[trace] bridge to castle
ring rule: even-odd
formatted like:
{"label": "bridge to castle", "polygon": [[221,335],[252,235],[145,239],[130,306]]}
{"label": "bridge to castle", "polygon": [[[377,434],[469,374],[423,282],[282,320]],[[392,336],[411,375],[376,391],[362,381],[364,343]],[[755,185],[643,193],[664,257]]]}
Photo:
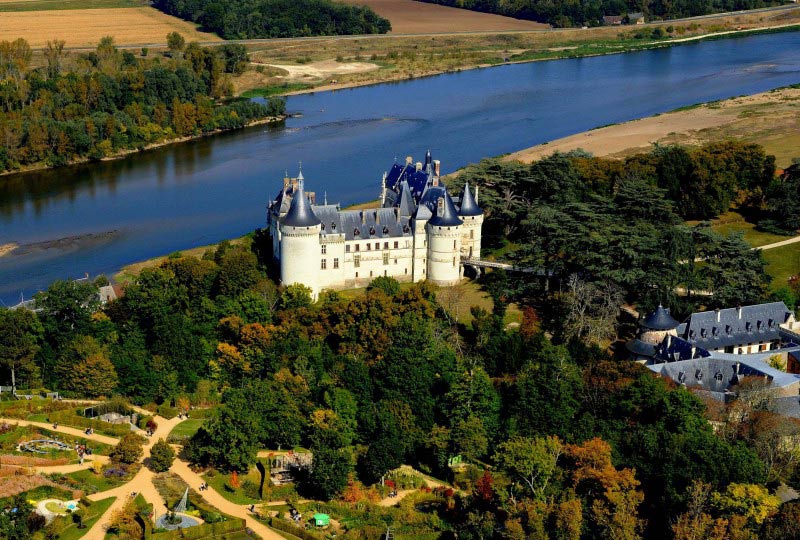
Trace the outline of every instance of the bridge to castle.
{"label": "bridge to castle", "polygon": [[478,270],[482,268],[487,268],[500,269],[517,272],[532,274],[543,277],[552,277],[553,273],[538,268],[518,266],[508,263],[478,259],[470,257],[461,257],[461,264],[464,266],[468,266]]}

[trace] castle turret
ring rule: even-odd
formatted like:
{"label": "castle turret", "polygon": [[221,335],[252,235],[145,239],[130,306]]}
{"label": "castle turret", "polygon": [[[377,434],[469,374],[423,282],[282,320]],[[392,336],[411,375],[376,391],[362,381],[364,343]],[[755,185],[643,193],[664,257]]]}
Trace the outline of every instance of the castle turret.
{"label": "castle turret", "polygon": [[426,227],[428,249],[427,280],[439,285],[453,285],[458,283],[460,279],[460,258],[463,221],[459,217],[452,199],[446,190],[440,188],[441,192],[437,197],[435,210]]}
{"label": "castle turret", "polygon": [[469,258],[480,259],[481,245],[481,233],[484,217],[482,209],[479,207],[475,198],[470,190],[469,183],[466,182],[460,200],[460,205],[458,213],[463,222],[463,227],[461,249],[461,255]]}
{"label": "castle turret", "polygon": [[656,352],[655,348],[662,343],[667,336],[677,336],[677,329],[680,323],[673,318],[670,314],[669,309],[659,305],[655,310],[639,321],[639,331],[637,337],[626,344],[626,347],[632,355],[634,360],[644,361],[648,361],[655,357]]}
{"label": "castle turret", "polygon": [[280,266],[282,283],[286,285],[298,283],[311,287],[314,299],[318,295],[320,288],[319,274],[320,268],[319,261],[321,222],[315,214],[303,188],[303,179],[302,174],[298,176],[298,188],[294,193],[288,213],[280,221],[281,243]]}

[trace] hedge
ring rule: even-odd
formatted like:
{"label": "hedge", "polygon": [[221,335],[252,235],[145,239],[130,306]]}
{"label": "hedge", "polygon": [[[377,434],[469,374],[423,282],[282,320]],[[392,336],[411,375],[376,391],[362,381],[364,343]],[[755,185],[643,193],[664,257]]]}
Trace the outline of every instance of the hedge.
{"label": "hedge", "polygon": [[298,537],[304,540],[325,540],[325,536],[319,533],[316,533],[294,525],[285,520],[276,518],[270,518],[269,525],[273,528],[283,532],[285,532]]}
{"label": "hedge", "polygon": [[177,540],[181,539],[192,540],[197,540],[207,538],[217,538],[227,534],[244,531],[246,527],[246,523],[244,519],[238,518],[233,518],[226,521],[209,524],[205,524],[178,530],[155,533],[150,532],[149,537],[146,530],[145,535],[145,540]]}
{"label": "hedge", "polygon": [[59,411],[48,413],[48,422],[62,424],[66,426],[82,428],[91,428],[100,433],[112,436],[119,437],[123,436],[131,431],[129,424],[112,424],[83,417],[71,410]]}

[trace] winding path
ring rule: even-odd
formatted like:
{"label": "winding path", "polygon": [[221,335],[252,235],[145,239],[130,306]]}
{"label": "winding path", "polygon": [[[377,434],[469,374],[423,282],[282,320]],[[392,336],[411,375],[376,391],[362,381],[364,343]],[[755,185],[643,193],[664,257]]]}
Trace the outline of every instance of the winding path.
{"label": "winding path", "polygon": [[62,433],[81,438],[105,444],[115,445],[119,442],[118,438],[108,436],[95,433],[91,435],[87,435],[80,429],[60,425],[57,429],[53,429],[53,424],[42,422],[36,422],[13,418],[0,418],[0,423],[16,424],[20,426],[33,426],[45,429],[58,433]]}

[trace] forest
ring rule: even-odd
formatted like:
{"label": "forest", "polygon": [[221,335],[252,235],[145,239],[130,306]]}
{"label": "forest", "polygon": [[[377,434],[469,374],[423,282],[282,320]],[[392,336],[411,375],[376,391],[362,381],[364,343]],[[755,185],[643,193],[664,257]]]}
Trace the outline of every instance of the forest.
{"label": "forest", "polygon": [[593,0],[580,2],[559,0],[555,1],[549,0],[420,0],[426,2],[548,23],[556,27],[597,26],[601,24],[603,15],[626,15],[630,13],[644,13],[647,21],[676,19],[730,11],[755,9],[788,3],[781,0],[682,0],[671,2],[657,0],[644,2],[637,0]]}
{"label": "forest", "polygon": [[262,104],[246,100],[229,99],[232,94],[230,75],[242,69],[242,55],[246,53],[241,45],[226,45],[215,49],[202,47],[195,43],[185,44],[182,37],[176,33],[171,35],[169,56],[149,55],[146,47],[139,55],[117,49],[111,37],[102,38],[95,51],[67,59],[63,41],[49,42],[45,52],[46,65],[39,67],[33,65],[31,47],[22,39],[0,42],[0,172],[36,165],[61,166],[82,159],[96,160],[178,138],[220,130],[240,128],[255,120],[283,116],[286,104],[279,97]]}
{"label": "forest", "polygon": [[[744,381],[731,404],[711,403],[613,352],[634,324],[621,318],[618,306],[625,300],[645,309],[667,299],[677,315],[699,308],[766,300],[769,281],[760,255],[737,236],[720,236],[705,224],[685,225],[684,216],[712,215],[734,200],[768,216],[789,178],[774,178],[774,164],[759,146],[730,142],[690,150],[679,147],[658,148],[619,162],[579,153],[557,154],[528,165],[490,159],[466,169],[457,179],[479,185],[489,249],[513,246],[517,259],[552,271],[546,283],[537,275],[490,272],[479,281],[492,298],[492,309],[473,307],[468,323],[453,318],[441,293],[428,283],[401,284],[391,278],[377,278],[359,295],[325,291],[315,303],[304,286],[278,287],[270,276],[271,244],[260,229],[239,245],[223,243],[198,258],[173,254],[157,267],[145,269],[120,299],[101,307],[95,282],[57,282],[35,298],[40,312],[0,310],[0,381],[15,376],[18,387],[46,387],[84,398],[120,395],[137,404],[214,404],[217,411],[185,445],[182,457],[199,466],[245,473],[255,464],[258,449],[305,447],[313,453],[313,467],[297,486],[301,497],[352,502],[402,463],[454,483],[426,526],[431,538],[579,540],[646,539],[786,539],[800,536],[800,503],[782,503],[773,493],[779,483],[800,487],[796,450],[781,442],[800,436],[800,425],[771,413],[769,396],[758,381]],[[676,284],[713,289],[715,298],[673,295]],[[505,314],[512,301],[523,310],[521,324],[507,326]],[[706,194],[693,206],[679,204],[683,191]],[[457,475],[448,463],[456,455],[469,464]],[[699,252],[709,258],[701,265],[689,264]],[[362,529],[365,539],[384,531]]]}
{"label": "forest", "polygon": [[327,0],[248,0],[244,1],[222,0],[155,0],[154,7],[166,13],[198,24],[207,31],[213,32],[226,39],[281,38],[335,35],[384,34],[391,30],[391,23],[366,6],[353,6]]}

